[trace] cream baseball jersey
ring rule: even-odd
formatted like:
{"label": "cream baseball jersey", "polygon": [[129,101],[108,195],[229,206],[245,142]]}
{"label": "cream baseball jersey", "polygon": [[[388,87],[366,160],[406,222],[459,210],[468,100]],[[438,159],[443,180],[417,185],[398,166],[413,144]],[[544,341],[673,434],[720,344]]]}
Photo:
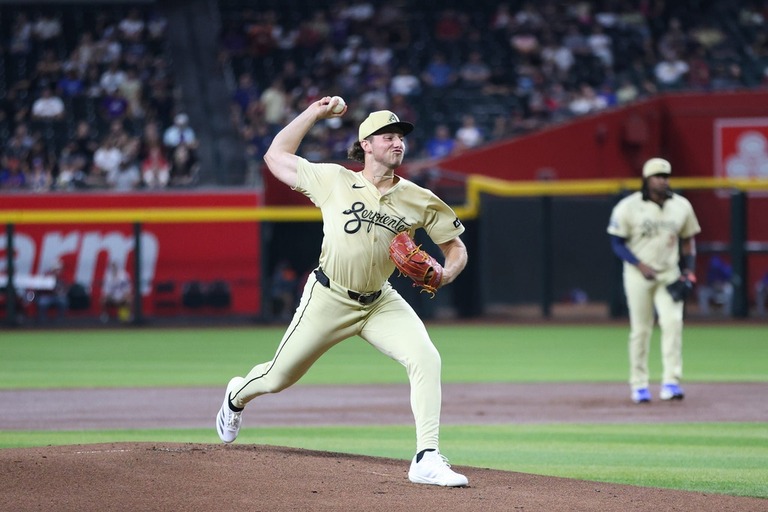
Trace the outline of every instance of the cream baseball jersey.
{"label": "cream baseball jersey", "polygon": [[389,243],[398,232],[407,231],[412,235],[416,229],[423,227],[434,243],[439,244],[449,241],[463,233],[464,227],[452,209],[433,193],[401,177],[384,195],[360,173],[349,170],[338,164],[313,163],[299,157],[297,190],[310,198],[321,210],[324,223],[324,234],[319,263],[328,276],[343,287],[362,293],[379,291],[396,268],[389,258]]}
{"label": "cream baseball jersey", "polygon": [[608,228],[608,233],[626,239],[627,248],[642,262],[647,264],[659,272],[664,272],[677,267],[679,260],[679,240],[691,237],[699,233],[701,229],[690,202],[679,194],[674,194],[664,202],[663,207],[650,200],[643,200],[642,192],[638,191],[623,199],[614,207]]}

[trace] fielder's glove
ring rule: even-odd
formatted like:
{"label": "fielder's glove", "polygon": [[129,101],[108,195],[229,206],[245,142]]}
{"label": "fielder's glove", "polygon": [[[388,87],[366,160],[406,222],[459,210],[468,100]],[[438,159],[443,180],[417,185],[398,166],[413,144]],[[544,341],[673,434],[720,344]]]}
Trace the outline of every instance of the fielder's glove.
{"label": "fielder's glove", "polygon": [[416,245],[407,232],[401,232],[391,241],[389,249],[390,258],[395,264],[401,275],[405,275],[413,280],[413,287],[421,287],[423,291],[431,293],[433,297],[442,280],[443,274],[443,268],[437,260],[422,249],[420,245]]}
{"label": "fielder's glove", "polygon": [[686,273],[688,274],[681,275],[679,279],[666,287],[668,291],[675,302],[685,301],[691,294],[696,284],[696,276],[692,273]]}

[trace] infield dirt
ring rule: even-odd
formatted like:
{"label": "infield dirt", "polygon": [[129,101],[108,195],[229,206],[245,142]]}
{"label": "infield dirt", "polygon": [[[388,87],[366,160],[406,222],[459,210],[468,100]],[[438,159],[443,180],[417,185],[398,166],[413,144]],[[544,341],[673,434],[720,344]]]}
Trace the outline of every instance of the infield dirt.
{"label": "infield dirt", "polygon": [[[470,487],[453,489],[411,484],[407,479],[408,461],[269,446],[236,444],[118,443],[0,450],[0,510],[15,511],[350,511],[580,511],[631,512],[636,511],[767,512],[768,500],[575,480],[455,465],[470,478]],[[685,401],[639,406],[629,403],[626,384],[450,384],[444,386],[443,424],[488,424],[493,423],[765,421],[768,416],[764,384],[689,384]],[[119,428],[212,428],[222,389],[119,389],[21,390],[0,392],[0,430],[67,430]],[[244,413],[244,430],[250,425],[411,424],[407,386],[296,386],[275,396],[262,397]]]}

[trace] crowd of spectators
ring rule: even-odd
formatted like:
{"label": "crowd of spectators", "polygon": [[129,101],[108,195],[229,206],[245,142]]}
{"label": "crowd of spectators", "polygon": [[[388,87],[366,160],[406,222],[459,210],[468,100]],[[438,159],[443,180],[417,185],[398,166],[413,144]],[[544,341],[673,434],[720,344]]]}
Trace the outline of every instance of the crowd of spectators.
{"label": "crowd of spectators", "polygon": [[41,7],[0,6],[0,143],[0,190],[31,190],[36,191],[84,189],[119,190],[154,189],[193,183],[196,175],[196,140],[172,135],[182,125],[189,132],[187,116],[176,111],[173,75],[165,47],[167,20],[150,6],[136,4],[114,9],[104,9],[84,4]]}
{"label": "crowd of spectators", "polygon": [[[302,0],[264,0],[256,7],[248,0],[220,0],[219,60],[230,81],[230,116],[244,143],[249,177],[259,177],[265,151],[278,129],[320,95],[341,95],[350,107],[346,117],[317,125],[304,141],[302,154],[315,160],[344,160],[361,121],[371,110],[390,109],[420,126],[409,138],[410,153],[417,159],[438,159],[500,139],[516,136],[562,121],[633,102],[669,90],[715,91],[768,86],[768,8],[764,0],[739,0],[727,3],[696,0],[506,1],[477,0],[468,4],[452,0],[410,3],[403,0],[337,0],[325,5]],[[150,2],[104,9],[86,4],[61,4],[51,7],[0,6],[0,189],[65,190],[88,188],[127,190],[194,185],[198,178],[197,137],[186,113],[178,111],[172,67],[165,48],[167,21]]]}
{"label": "crowd of spectators", "polygon": [[327,5],[296,2],[268,2],[257,10],[241,0],[222,0],[221,63],[232,73],[232,119],[242,134],[252,168],[260,168],[261,158],[275,131],[319,96],[339,94],[350,107],[345,118],[318,125],[304,141],[303,155],[321,160],[346,159],[346,149],[356,136],[356,127],[369,111],[387,108],[420,126],[409,138],[410,152],[418,157],[437,159],[495,140],[523,134],[557,122],[619,106],[666,91],[686,90],[715,91],[768,85],[768,7],[764,1],[706,2],[694,0],[515,1],[431,2],[412,4],[404,1],[338,0]]}

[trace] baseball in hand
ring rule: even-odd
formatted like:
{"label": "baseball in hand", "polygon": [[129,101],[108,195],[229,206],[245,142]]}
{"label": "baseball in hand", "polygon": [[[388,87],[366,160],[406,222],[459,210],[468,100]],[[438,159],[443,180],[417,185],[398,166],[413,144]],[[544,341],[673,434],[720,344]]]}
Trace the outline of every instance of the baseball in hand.
{"label": "baseball in hand", "polygon": [[331,102],[332,104],[335,99],[339,102],[333,107],[332,111],[333,113],[338,114],[342,112],[346,105],[344,99],[339,96],[335,96],[331,98]]}

